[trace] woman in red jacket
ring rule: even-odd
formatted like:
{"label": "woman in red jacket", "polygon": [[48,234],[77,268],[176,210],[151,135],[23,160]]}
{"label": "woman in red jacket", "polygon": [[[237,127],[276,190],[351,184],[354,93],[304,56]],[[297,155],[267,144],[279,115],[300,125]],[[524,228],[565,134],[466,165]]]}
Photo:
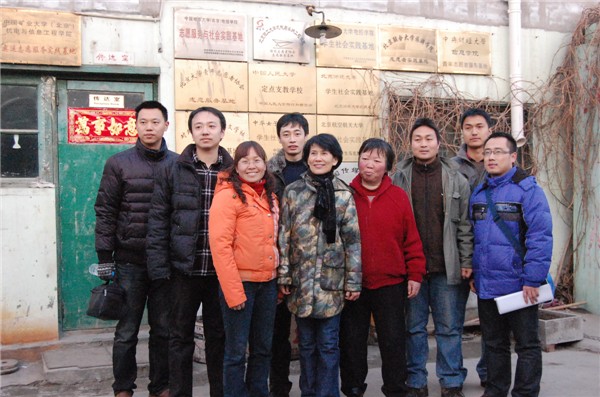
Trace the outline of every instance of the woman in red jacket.
{"label": "woman in red jacket", "polygon": [[392,184],[391,178],[387,175],[394,163],[395,155],[390,145],[381,139],[372,138],[364,141],[359,150],[358,174],[351,183],[354,193],[361,236],[362,274],[362,292],[358,300],[346,303],[342,313],[340,329],[341,372],[342,392],[349,397],[362,397],[368,385],[364,383],[368,372],[367,357],[367,344],[371,315],[374,318],[382,362],[383,394],[387,397],[403,396],[407,390],[405,383],[407,376],[405,352],[405,301],[418,294],[422,278],[425,273],[425,257],[409,199],[404,190]]}
{"label": "woman in red jacket", "polygon": [[[225,397],[267,396],[272,338],[277,297],[276,272],[278,264],[278,249],[276,243],[278,232],[278,204],[274,189],[274,182],[266,167],[266,155],[264,150],[257,142],[250,141],[241,143],[235,150],[233,167],[220,174],[209,216],[209,239],[214,264],[220,284],[220,298],[225,330],[225,349],[223,373]],[[249,343],[248,365],[246,369],[246,347]]]}

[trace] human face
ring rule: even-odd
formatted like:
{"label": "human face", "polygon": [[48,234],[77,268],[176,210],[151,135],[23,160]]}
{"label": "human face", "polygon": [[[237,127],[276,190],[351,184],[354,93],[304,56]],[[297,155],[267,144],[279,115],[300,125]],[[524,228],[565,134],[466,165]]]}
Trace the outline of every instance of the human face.
{"label": "human face", "polygon": [[302,127],[298,124],[289,123],[280,129],[279,138],[279,142],[281,143],[284,154],[287,160],[292,161],[299,161],[302,157],[303,148],[306,141],[306,134]]}
{"label": "human face", "polygon": [[482,115],[478,115],[466,117],[463,123],[462,128],[463,140],[467,147],[474,149],[478,149],[483,147],[485,141],[491,132],[486,120]]}
{"label": "human face", "polygon": [[338,159],[336,158],[328,151],[316,144],[313,144],[310,148],[309,155],[307,161],[310,170],[313,174],[317,175],[321,175],[329,173],[338,162]]}
{"label": "human face", "polygon": [[236,170],[239,176],[244,180],[251,183],[257,182],[263,179],[266,169],[266,164],[264,160],[257,154],[254,148],[250,148],[246,156],[242,157],[236,166]]}
{"label": "human face", "polygon": [[141,143],[146,147],[153,150],[158,150],[161,146],[163,136],[168,127],[169,122],[165,120],[163,115],[160,109],[141,109],[136,119],[136,129]]}
{"label": "human face", "polygon": [[433,162],[438,154],[440,144],[437,139],[435,131],[431,128],[427,126],[421,126],[416,129],[413,132],[411,143],[412,152],[417,162],[424,164],[428,164]]}
{"label": "human face", "polygon": [[197,149],[204,150],[211,150],[217,148],[219,144],[224,136],[224,131],[222,128],[220,120],[217,116],[210,112],[206,111],[202,111],[195,115],[192,120],[192,127],[191,134]]}
{"label": "human face", "polygon": [[509,144],[508,140],[503,137],[499,137],[488,140],[484,148],[484,165],[487,172],[493,177],[502,176],[512,169],[516,161],[517,156],[517,152],[510,153]]}
{"label": "human face", "polygon": [[376,150],[370,150],[362,153],[359,157],[358,167],[362,185],[367,188],[372,189],[379,187],[386,172],[386,158],[384,152]]}

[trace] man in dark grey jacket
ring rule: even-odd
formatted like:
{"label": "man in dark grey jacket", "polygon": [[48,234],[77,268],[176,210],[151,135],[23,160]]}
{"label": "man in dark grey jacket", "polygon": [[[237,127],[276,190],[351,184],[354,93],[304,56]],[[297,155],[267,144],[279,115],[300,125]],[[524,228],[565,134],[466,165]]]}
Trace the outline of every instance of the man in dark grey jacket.
{"label": "man in dark grey jacket", "polygon": [[150,281],[147,270],[147,258],[145,249],[148,215],[155,182],[156,169],[163,164],[172,164],[178,155],[168,150],[163,136],[169,125],[167,109],[157,101],[145,101],[136,108],[136,126],[138,137],[135,147],[123,151],[109,158],[106,162],[95,205],[96,217],[96,249],[99,261],[105,268],[111,268],[110,264],[115,264],[116,280],[126,291],[126,312],[116,326],[113,350],[113,372],[115,380],[112,386],[116,397],[132,396],[137,375],[136,350],[139,329],[146,304],[148,308],[148,318],[151,329],[149,343],[150,381],[148,388],[151,396],[168,396],[169,380],[168,355],[168,332],[169,289],[166,280]]}
{"label": "man in dark grey jacket", "polygon": [[226,130],[226,119],[219,110],[211,107],[201,107],[190,113],[188,124],[194,143],[187,146],[172,166],[161,168],[153,198],[150,213],[147,249],[149,261],[149,275],[152,280],[170,279],[172,291],[171,327],[169,349],[170,373],[170,397],[191,397],[193,386],[194,329],[198,310],[201,304],[206,348],[207,370],[211,397],[223,397],[224,328],[219,300],[219,284],[213,263],[208,238],[208,216],[219,172],[232,165],[233,160],[229,154],[220,144]]}

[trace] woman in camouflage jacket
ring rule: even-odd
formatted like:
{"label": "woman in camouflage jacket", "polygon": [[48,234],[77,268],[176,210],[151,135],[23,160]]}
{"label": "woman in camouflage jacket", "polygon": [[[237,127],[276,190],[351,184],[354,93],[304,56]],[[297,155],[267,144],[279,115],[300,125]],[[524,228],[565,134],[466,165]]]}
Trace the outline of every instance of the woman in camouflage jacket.
{"label": "woman in camouflage jacket", "polygon": [[343,152],[336,138],[328,134],[320,134],[307,141],[302,156],[310,168],[303,178],[287,186],[282,199],[279,240],[281,256],[278,277],[279,290],[286,296],[288,308],[297,318],[301,368],[300,387],[303,395],[324,396],[339,396],[339,350],[338,346],[340,317],[345,299],[356,300],[360,294],[362,281],[360,233],[354,200],[350,189],[344,182],[333,176],[333,170],[342,162]]}

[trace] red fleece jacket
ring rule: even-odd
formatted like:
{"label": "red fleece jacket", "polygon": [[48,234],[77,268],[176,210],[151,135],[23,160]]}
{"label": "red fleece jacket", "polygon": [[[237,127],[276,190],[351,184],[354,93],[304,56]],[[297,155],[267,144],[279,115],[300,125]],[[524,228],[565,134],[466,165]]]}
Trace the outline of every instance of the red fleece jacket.
{"label": "red fleece jacket", "polygon": [[[354,191],[354,197],[358,214],[361,237],[363,287],[370,289],[376,289],[382,287],[401,283],[407,278],[414,281],[421,282],[425,271],[425,258],[421,242],[408,196],[404,190],[392,184],[391,179],[386,174],[379,188],[373,191],[365,189],[360,182],[359,174],[350,184]],[[375,196],[371,201],[368,196]]]}

